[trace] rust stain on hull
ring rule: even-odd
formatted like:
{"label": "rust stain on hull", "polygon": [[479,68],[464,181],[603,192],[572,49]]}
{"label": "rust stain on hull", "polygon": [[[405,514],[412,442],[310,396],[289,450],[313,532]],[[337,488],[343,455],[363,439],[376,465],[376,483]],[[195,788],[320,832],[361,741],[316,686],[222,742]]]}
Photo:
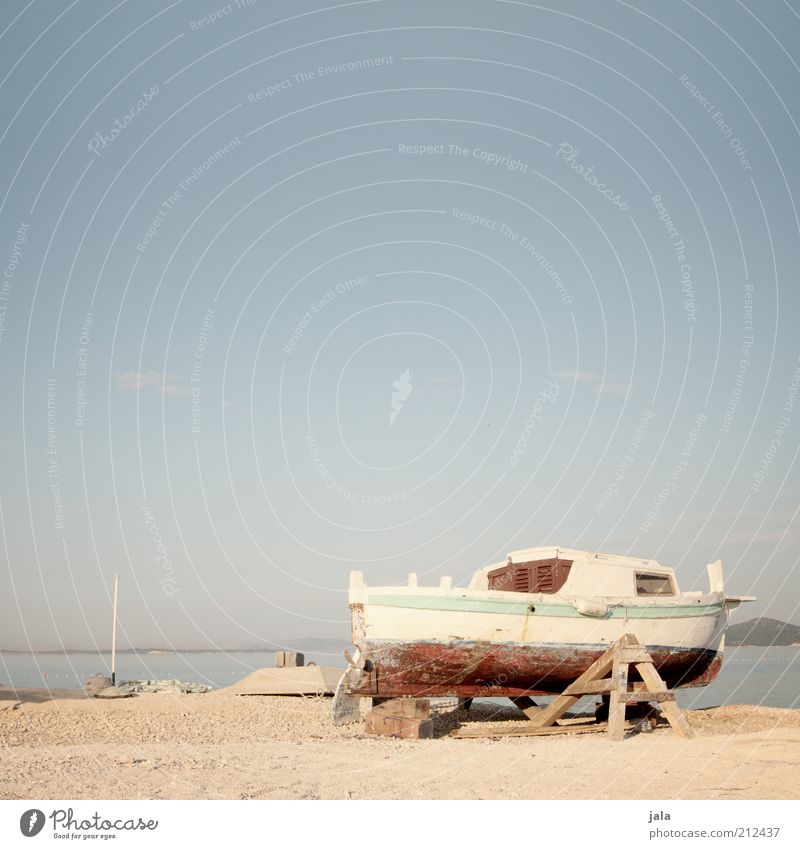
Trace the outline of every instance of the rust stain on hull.
{"label": "rust stain on hull", "polygon": [[[480,697],[559,694],[606,650],[601,646],[544,646],[486,642],[442,643],[421,641],[403,643],[363,643],[359,645],[366,671],[352,692],[365,696],[395,697],[402,696],[432,697],[437,696]],[[706,686],[718,675],[723,655],[711,649],[676,649],[660,647],[648,647],[656,667],[669,688]],[[633,667],[630,680],[638,680]]]}

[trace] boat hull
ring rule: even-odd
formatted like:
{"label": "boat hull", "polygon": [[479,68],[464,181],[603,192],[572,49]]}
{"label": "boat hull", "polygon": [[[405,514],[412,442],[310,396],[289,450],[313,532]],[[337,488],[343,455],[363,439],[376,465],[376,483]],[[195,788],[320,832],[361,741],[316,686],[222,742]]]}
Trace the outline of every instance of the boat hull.
{"label": "boat hull", "polygon": [[[382,697],[414,696],[419,697],[455,696],[473,698],[498,696],[549,695],[560,693],[608,649],[608,644],[541,644],[476,641],[457,641],[415,640],[403,641],[377,640],[360,643],[359,648],[364,670],[352,692],[361,696]],[[705,686],[716,677],[722,662],[722,653],[716,649],[647,645],[654,663],[669,688]],[[638,680],[632,668],[631,680]]]}
{"label": "boat hull", "polygon": [[669,688],[704,686],[714,679],[721,666],[723,637],[727,617],[722,597],[712,595],[688,599],[675,599],[665,604],[638,604],[628,601],[611,606],[600,617],[583,615],[576,609],[576,600],[506,593],[430,592],[368,590],[359,602],[352,603],[354,644],[358,647],[365,668],[356,689],[359,694],[376,697],[413,696],[453,696],[470,697],[560,693],[625,633],[632,633],[646,647]]}
{"label": "boat hull", "polygon": [[[373,697],[426,696],[510,696],[559,694],[625,634],[632,634],[647,651],[669,688],[706,686],[720,671],[729,611],[750,597],[728,597],[724,592],[721,561],[708,565],[709,592],[680,592],[674,571],[653,561],[567,549],[544,547],[511,553],[506,563],[476,571],[467,587],[454,587],[451,578],[443,576],[438,587],[418,586],[416,573],[409,573],[408,585],[367,586],[361,572],[352,571],[349,592],[353,643],[358,649],[347,688],[354,694]],[[631,668],[632,681],[638,674]]]}

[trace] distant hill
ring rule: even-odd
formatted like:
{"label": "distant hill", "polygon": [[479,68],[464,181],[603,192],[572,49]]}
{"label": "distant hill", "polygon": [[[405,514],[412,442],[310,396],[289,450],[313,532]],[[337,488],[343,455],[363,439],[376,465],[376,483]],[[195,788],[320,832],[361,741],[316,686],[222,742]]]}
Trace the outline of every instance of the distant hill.
{"label": "distant hill", "polygon": [[265,643],[251,643],[225,649],[229,651],[244,652],[273,652],[281,650],[286,650],[315,653],[340,653],[345,649],[352,648],[352,643],[348,640],[333,638],[301,637]]}
{"label": "distant hill", "polygon": [[800,644],[800,626],[795,625],[768,618],[757,618],[729,627],[726,631],[726,644],[732,646],[738,645],[767,646],[777,645],[782,646]]}
{"label": "distant hill", "polygon": [[352,643],[350,640],[330,638],[324,638],[308,637],[288,641],[289,644],[295,646],[300,650],[307,651],[317,651],[321,652],[330,651],[339,651],[352,648]]}

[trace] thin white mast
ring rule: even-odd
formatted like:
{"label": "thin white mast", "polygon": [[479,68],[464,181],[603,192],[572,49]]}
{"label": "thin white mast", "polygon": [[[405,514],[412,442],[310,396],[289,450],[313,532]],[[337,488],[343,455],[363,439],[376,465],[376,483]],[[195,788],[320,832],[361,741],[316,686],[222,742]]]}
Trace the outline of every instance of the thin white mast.
{"label": "thin white mast", "polygon": [[113,612],[112,641],[111,675],[112,686],[115,685],[115,680],[116,676],[115,671],[116,643],[117,617],[117,605],[118,597],[119,577],[118,572],[115,576],[114,589]]}

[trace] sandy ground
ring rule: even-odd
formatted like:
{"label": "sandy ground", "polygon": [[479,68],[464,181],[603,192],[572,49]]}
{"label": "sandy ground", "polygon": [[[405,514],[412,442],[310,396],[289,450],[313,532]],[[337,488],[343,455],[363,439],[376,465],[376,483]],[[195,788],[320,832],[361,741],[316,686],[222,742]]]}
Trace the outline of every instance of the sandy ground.
{"label": "sandy ground", "polygon": [[330,722],[330,698],[236,696],[220,691],[202,695],[150,694],[121,700],[67,699],[18,701],[0,692],[0,797],[8,799],[196,798],[275,799],[383,798],[672,799],[797,799],[800,795],[800,711],[734,705],[686,714],[697,737],[689,742],[675,737],[668,726],[612,744],[603,734],[493,739],[456,739],[446,736],[457,724],[520,721],[518,711],[477,702],[469,713],[445,704],[434,706],[435,740],[411,741],[366,736],[360,724],[336,728]]}

